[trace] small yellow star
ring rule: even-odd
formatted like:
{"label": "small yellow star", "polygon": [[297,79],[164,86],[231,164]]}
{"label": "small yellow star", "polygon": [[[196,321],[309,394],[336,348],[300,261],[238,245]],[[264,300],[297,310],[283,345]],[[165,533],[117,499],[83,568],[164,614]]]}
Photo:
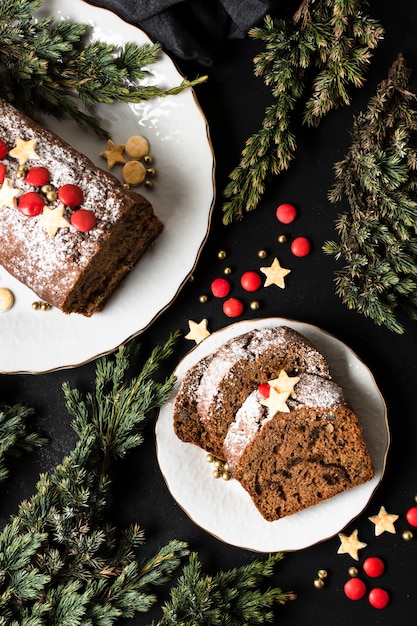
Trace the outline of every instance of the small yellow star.
{"label": "small yellow star", "polygon": [[49,208],[48,206],[44,206],[42,215],[38,223],[47,230],[48,234],[51,238],[54,237],[58,230],[61,228],[69,227],[70,223],[64,218],[63,214],[65,207],[63,203],[60,203],[57,208],[53,209]]}
{"label": "small yellow star", "polygon": [[100,157],[101,156],[107,159],[107,165],[110,169],[117,163],[125,163],[126,161],[122,154],[125,148],[124,144],[116,146],[111,140],[108,140],[107,149],[100,153]]}
{"label": "small yellow star", "polygon": [[9,179],[5,178],[3,183],[0,189],[0,209],[8,207],[13,208],[17,208],[17,203],[16,198],[21,194],[20,190],[13,188]]}
{"label": "small yellow star", "polygon": [[188,321],[190,331],[185,337],[186,339],[195,341],[197,345],[202,342],[206,337],[210,336],[210,333],[207,328],[207,323],[208,325],[207,319],[203,319],[200,323],[197,323],[192,320]]}
{"label": "small yellow star", "polygon": [[19,160],[19,164],[24,164],[30,159],[38,159],[39,157],[35,150],[35,146],[37,139],[32,139],[26,141],[20,138],[16,138],[16,145],[13,149],[9,151],[9,155]]}
{"label": "small yellow star", "polygon": [[379,515],[373,516],[368,518],[371,522],[375,524],[375,535],[378,536],[385,532],[385,531],[396,535],[396,530],[394,526],[394,522],[398,519],[399,516],[395,514],[389,514],[382,505],[378,514]]}
{"label": "small yellow star", "polygon": [[278,378],[268,381],[270,386],[277,390],[279,392],[288,392],[291,397],[295,398],[296,394],[294,390],[294,386],[300,381],[300,377],[295,376],[290,378],[285,371],[286,370],[281,370],[279,374]]}
{"label": "small yellow star", "polygon": [[286,391],[282,392],[277,391],[274,387],[271,387],[269,397],[261,400],[260,403],[265,406],[269,408],[271,418],[278,412],[290,412],[290,410],[286,403],[287,400],[290,394]]}
{"label": "small yellow star", "polygon": [[291,270],[282,268],[277,258],[274,258],[272,265],[268,267],[261,267],[260,270],[266,275],[266,279],[264,285],[266,287],[274,284],[281,288],[285,288],[285,284],[284,280],[285,276],[289,274]]}
{"label": "small yellow star", "polygon": [[340,533],[338,535],[341,541],[341,544],[338,550],[337,554],[348,554],[355,560],[359,560],[358,553],[359,550],[364,548],[368,545],[358,540],[358,531],[356,528],[350,536]]}

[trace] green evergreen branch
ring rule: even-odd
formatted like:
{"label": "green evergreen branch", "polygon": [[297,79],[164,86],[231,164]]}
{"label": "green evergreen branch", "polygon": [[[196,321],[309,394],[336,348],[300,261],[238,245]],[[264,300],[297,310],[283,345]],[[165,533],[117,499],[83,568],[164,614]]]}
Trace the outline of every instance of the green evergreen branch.
{"label": "green evergreen branch", "polygon": [[88,42],[88,25],[54,20],[51,16],[37,20],[33,16],[42,5],[41,0],[3,0],[0,18],[0,86],[4,97],[31,117],[38,118],[46,112],[60,118],[69,116],[78,122],[89,125],[97,134],[108,137],[107,131],[103,129],[94,112],[95,106],[100,103],[129,102],[140,102],[159,96],[173,95],[206,81],[206,76],[190,81],[184,79],[178,86],[168,89],[148,83],[151,76],[150,66],[156,62],[162,49],[159,43],[138,45],[129,41],[122,47],[95,40]]}
{"label": "green evergreen branch", "polygon": [[374,97],[370,99],[367,110],[354,119],[351,145],[345,158],[335,165],[336,183],[328,195],[332,203],[347,202],[349,210],[339,215],[336,221],[336,230],[340,241],[325,242],[324,251],[338,260],[344,260],[346,265],[335,272],[336,293],[350,309],[354,309],[396,333],[404,333],[404,327],[397,318],[397,310],[402,309],[412,319],[417,319],[417,203],[415,193],[417,186],[417,96],[409,87],[410,73],[403,58],[400,54],[390,69],[388,78],[380,84]]}
{"label": "green evergreen branch", "polygon": [[351,103],[350,88],[362,86],[373,50],[383,35],[383,30],[376,21],[365,15],[359,10],[365,4],[364,0],[304,0],[290,21],[281,20],[266,16],[262,27],[252,29],[249,34],[252,38],[262,41],[266,49],[254,59],[255,75],[263,78],[266,85],[270,87],[274,101],[266,110],[261,130],[248,139],[242,152],[240,163],[234,168],[224,191],[223,222],[227,225],[257,207],[270,180],[287,169],[295,157],[296,145],[295,127],[298,102],[304,107],[302,123],[308,126],[316,126],[332,109]]}

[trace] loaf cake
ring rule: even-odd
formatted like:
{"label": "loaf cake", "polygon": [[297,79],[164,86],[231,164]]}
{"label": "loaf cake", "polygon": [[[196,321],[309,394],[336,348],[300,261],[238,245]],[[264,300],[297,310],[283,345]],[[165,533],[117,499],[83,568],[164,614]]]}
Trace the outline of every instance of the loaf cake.
{"label": "loaf cake", "polygon": [[324,377],[330,377],[327,363],[324,358],[304,336],[289,327],[280,326],[254,330],[229,340],[213,353],[199,362],[185,374],[174,405],[174,426],[177,436],[183,441],[193,443],[212,453],[219,459],[223,459],[223,441],[237,411],[248,395],[261,384],[273,377],[275,372],[284,369],[290,376],[302,372],[317,373]]}
{"label": "loaf cake", "polygon": [[248,397],[236,414],[236,419],[229,429],[224,444],[224,453],[232,474],[250,495],[255,505],[266,520],[271,521],[290,515],[326,500],[347,490],[371,480],[374,474],[372,463],[362,435],[362,431],[357,417],[349,405],[342,389],[333,381],[309,374],[301,374],[294,388],[295,398],[287,397],[288,412],[280,411],[274,414],[262,403],[263,397],[257,389]]}
{"label": "loaf cake", "polygon": [[97,167],[86,157],[56,135],[21,113],[4,100],[0,100],[0,264],[17,279],[29,287],[40,298],[65,313],[77,313],[88,316],[100,311],[121,281],[155,240],[163,228],[161,220],[156,216],[150,203],[141,195],[127,189],[112,175]]}
{"label": "loaf cake", "polygon": [[254,330],[229,340],[212,353],[199,361],[184,374],[173,408],[174,431],[181,440],[196,445],[226,462],[232,475],[247,491],[264,519],[271,521],[293,514],[370,480],[375,475],[357,415],[350,406],[341,387],[332,380],[326,359],[303,335],[286,326]]}

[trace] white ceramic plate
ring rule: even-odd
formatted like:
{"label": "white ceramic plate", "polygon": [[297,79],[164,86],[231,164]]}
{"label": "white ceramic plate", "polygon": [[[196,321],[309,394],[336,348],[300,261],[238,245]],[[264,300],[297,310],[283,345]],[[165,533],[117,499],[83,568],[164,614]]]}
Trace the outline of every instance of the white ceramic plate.
{"label": "white ceramic plate", "polygon": [[[207,124],[191,89],[181,94],[148,101],[137,105],[117,104],[98,107],[98,116],[117,144],[123,143],[132,134],[141,134],[148,138],[157,174],[153,189],[148,191],[143,186],[136,188],[150,200],[165,226],[163,234],[141,260],[106,306],[105,310],[89,319],[75,314],[68,316],[55,309],[45,312],[32,310],[31,304],[38,298],[0,267],[0,287],[10,288],[15,296],[15,305],[9,312],[0,314],[0,373],[41,372],[80,364],[111,351],[126,340],[145,329],[174,299],[193,269],[208,232],[214,198],[214,159]],[[144,33],[121,20],[111,12],[91,6],[79,0],[45,0],[40,15],[52,15],[57,18],[90,24],[92,37],[117,45],[130,41],[142,44],[150,40]],[[79,127],[75,122],[46,119],[44,124],[89,157],[96,165],[106,168],[106,161],[99,155],[106,147],[106,141]],[[161,54],[159,61],[149,67],[151,75],[148,81],[164,88],[177,86],[183,79],[166,53]],[[116,166],[111,170],[116,176],[120,173]]]}
{"label": "white ceramic plate", "polygon": [[[176,370],[177,382],[169,401],[161,409],[156,427],[158,462],[172,496],[195,523],[214,536],[232,545],[260,552],[291,551],[305,548],[332,536],[341,530],[364,509],[382,478],[390,440],[387,419],[386,406],[370,371],[346,345],[324,331],[311,325],[279,318],[271,318],[236,323],[211,335],[198,345],[181,361]],[[375,469],[375,477],[367,483],[294,515],[272,522],[265,521],[255,507],[246,491],[235,480],[227,481],[217,480],[212,477],[213,466],[206,461],[206,453],[194,445],[181,442],[175,434],[173,426],[173,403],[184,373],[201,358],[210,353],[230,338],[239,335],[255,328],[277,326],[286,325],[306,336],[327,358],[333,379],[343,387],[348,398],[359,417]]]}

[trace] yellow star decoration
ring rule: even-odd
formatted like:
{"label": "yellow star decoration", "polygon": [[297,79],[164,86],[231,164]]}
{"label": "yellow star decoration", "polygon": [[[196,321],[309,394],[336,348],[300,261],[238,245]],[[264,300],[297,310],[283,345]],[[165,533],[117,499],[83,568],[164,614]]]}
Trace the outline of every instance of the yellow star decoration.
{"label": "yellow star decoration", "polygon": [[285,284],[284,280],[285,276],[289,274],[292,270],[282,268],[277,258],[274,258],[272,265],[268,267],[261,267],[260,270],[266,275],[266,279],[264,285],[266,287],[274,284],[281,288],[285,288]]}
{"label": "yellow star decoration", "polygon": [[16,198],[21,194],[20,190],[13,188],[9,179],[5,178],[3,183],[0,189],[0,209],[8,207],[13,208],[17,208],[17,203]]}
{"label": "yellow star decoration", "polygon": [[355,560],[359,560],[358,553],[359,550],[365,548],[368,544],[361,542],[358,538],[358,531],[357,529],[352,532],[350,536],[340,533],[338,535],[341,541],[341,544],[338,550],[337,554],[348,554]]}
{"label": "yellow star decoration", "polygon": [[190,331],[185,337],[186,339],[195,341],[197,345],[202,342],[206,337],[210,336],[210,333],[207,328],[208,323],[207,319],[203,319],[200,323],[197,323],[192,320],[188,321]]}
{"label": "yellow star decoration", "polygon": [[398,518],[399,516],[395,514],[389,514],[382,505],[378,514],[379,515],[373,516],[368,518],[371,522],[375,524],[375,535],[378,536],[385,532],[385,531],[394,534],[396,534],[394,523]]}
{"label": "yellow star decoration", "polygon": [[270,416],[273,417],[278,412],[290,412],[290,410],[286,403],[289,396],[290,395],[288,391],[281,392],[277,391],[274,387],[271,387],[269,397],[261,400],[260,403],[264,406],[268,407],[270,412]]}
{"label": "yellow star decoration", "polygon": [[123,153],[125,147],[124,144],[116,146],[111,140],[108,140],[107,146],[106,150],[100,153],[100,157],[101,156],[107,159],[107,165],[110,169],[117,163],[122,163],[122,164],[126,162],[124,157],[122,153]]}
{"label": "yellow star decoration", "polygon": [[38,159],[39,157],[35,150],[35,147],[37,140],[36,138],[27,141],[20,138],[16,138],[16,145],[13,149],[9,151],[9,155],[14,158],[18,159],[20,165],[24,164],[30,159]]}
{"label": "yellow star decoration", "polygon": [[277,390],[279,392],[288,392],[291,397],[295,398],[296,394],[294,390],[294,386],[300,381],[300,377],[295,376],[290,378],[285,371],[286,370],[281,370],[279,374],[278,378],[268,381],[270,386]]}
{"label": "yellow star decoration", "polygon": [[47,229],[48,234],[51,238],[54,237],[58,230],[61,228],[69,227],[70,223],[64,218],[63,214],[65,207],[63,203],[60,203],[57,208],[53,209],[49,208],[48,206],[44,206],[42,215],[39,221],[39,225]]}

